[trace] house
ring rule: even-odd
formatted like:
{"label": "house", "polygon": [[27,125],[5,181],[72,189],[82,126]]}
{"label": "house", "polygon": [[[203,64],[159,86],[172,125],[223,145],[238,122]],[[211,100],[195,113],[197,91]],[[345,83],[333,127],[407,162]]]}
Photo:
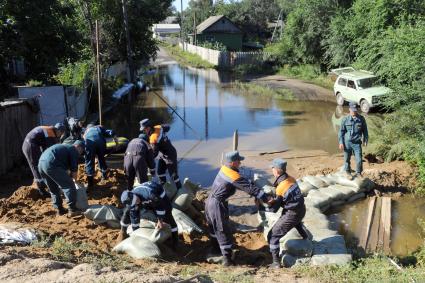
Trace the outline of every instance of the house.
{"label": "house", "polygon": [[207,19],[196,27],[196,36],[189,35],[193,44],[199,45],[204,42],[219,42],[226,46],[227,50],[232,51],[238,51],[242,50],[242,44],[243,32],[232,22],[226,17],[222,15],[218,15],[216,16],[212,16]]}
{"label": "house", "polygon": [[176,35],[180,33],[180,25],[178,24],[155,24],[152,26],[153,38],[163,39],[162,38],[170,36],[174,34]]}

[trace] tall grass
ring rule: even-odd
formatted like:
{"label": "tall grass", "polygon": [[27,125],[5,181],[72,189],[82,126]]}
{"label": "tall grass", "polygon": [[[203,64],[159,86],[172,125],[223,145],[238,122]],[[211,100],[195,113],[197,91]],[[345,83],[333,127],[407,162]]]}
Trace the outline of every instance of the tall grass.
{"label": "tall grass", "polygon": [[315,84],[323,87],[329,89],[333,89],[334,82],[325,74],[323,74],[318,66],[305,64],[303,65],[296,65],[292,66],[288,65],[285,65],[279,68],[277,73],[281,75],[286,77],[299,79],[311,82]]}

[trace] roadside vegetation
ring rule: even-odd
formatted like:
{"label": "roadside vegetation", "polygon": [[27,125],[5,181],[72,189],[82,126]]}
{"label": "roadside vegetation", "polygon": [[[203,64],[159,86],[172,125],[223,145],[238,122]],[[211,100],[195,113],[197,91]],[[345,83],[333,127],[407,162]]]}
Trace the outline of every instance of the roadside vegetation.
{"label": "roadside vegetation", "polygon": [[306,64],[307,65],[297,65],[295,66],[285,65],[277,69],[277,74],[285,76],[285,77],[298,79],[310,82],[328,89],[333,89],[334,82],[330,78],[327,74],[321,72],[318,66]]}
{"label": "roadside vegetation", "polygon": [[191,66],[193,67],[206,69],[207,68],[214,68],[214,65],[204,60],[199,56],[195,54],[188,52],[182,50],[179,46],[175,45],[175,46],[161,41],[160,45],[164,47],[171,56],[178,62],[182,65],[187,66]]}
{"label": "roadside vegetation", "polygon": [[233,83],[233,87],[234,86],[238,89],[244,93],[273,97],[278,99],[289,100],[296,100],[296,97],[290,89],[280,88],[272,88],[268,86],[264,85],[248,83],[240,82],[236,81],[238,82]]}

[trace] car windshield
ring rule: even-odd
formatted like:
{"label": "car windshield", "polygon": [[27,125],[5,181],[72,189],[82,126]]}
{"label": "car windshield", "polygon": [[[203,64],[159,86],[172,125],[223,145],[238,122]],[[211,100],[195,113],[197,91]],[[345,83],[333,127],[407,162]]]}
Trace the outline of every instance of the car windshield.
{"label": "car windshield", "polygon": [[371,77],[369,78],[361,79],[357,81],[357,84],[359,89],[363,89],[380,86],[380,84],[377,77]]}

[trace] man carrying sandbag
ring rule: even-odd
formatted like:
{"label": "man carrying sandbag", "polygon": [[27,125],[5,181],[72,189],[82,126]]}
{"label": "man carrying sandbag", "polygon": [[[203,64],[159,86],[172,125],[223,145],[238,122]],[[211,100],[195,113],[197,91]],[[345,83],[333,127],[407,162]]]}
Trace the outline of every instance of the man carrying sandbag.
{"label": "man carrying sandbag", "polygon": [[148,142],[148,137],[144,134],[140,134],[138,138],[132,139],[128,145],[125,153],[124,162],[124,169],[127,180],[128,186],[128,190],[131,191],[133,187],[136,175],[140,184],[144,183],[148,181],[147,171],[149,167],[150,175],[155,176],[155,162],[153,154],[153,150]]}
{"label": "man carrying sandbag", "polygon": [[244,157],[240,155],[238,151],[233,151],[226,154],[226,165],[223,165],[215,179],[205,205],[205,213],[209,228],[212,246],[216,250],[220,250],[223,257],[223,265],[226,266],[233,265],[232,256],[233,236],[231,230],[229,219],[228,203],[227,201],[230,196],[234,195],[237,189],[241,190],[253,196],[266,202],[269,200],[269,196],[262,190],[254,185],[248,180],[243,177],[239,174],[239,168]]}
{"label": "man carrying sandbag", "polygon": [[107,166],[105,158],[106,150],[106,137],[114,137],[115,143],[117,143],[114,131],[105,129],[103,126],[90,124],[87,127],[83,136],[85,141],[86,146],[85,159],[85,168],[88,182],[87,187],[88,190],[93,188],[94,184],[95,162],[96,156],[98,160],[98,164],[102,174],[102,179],[107,179]]}
{"label": "man carrying sandbag", "polygon": [[145,119],[140,122],[140,131],[142,131],[149,136],[149,141],[153,149],[154,157],[159,156],[157,175],[162,185],[166,183],[166,170],[170,175],[178,190],[182,187],[181,182],[179,178],[178,171],[177,152],[167,135],[167,133],[170,129],[169,125],[153,125],[149,119]]}
{"label": "man carrying sandbag", "polygon": [[287,174],[286,171],[287,162],[282,159],[274,159],[271,166],[273,175],[276,179],[273,185],[276,189],[276,195],[269,203],[269,207],[266,208],[267,211],[277,212],[282,206],[283,210],[281,217],[277,221],[268,235],[268,241],[271,254],[272,254],[273,262],[270,267],[275,268],[281,268],[279,253],[280,249],[279,240],[287,234],[291,229],[295,227],[300,235],[305,239],[309,237],[308,233],[302,223],[302,220],[306,214],[306,210],[304,202],[304,198],[298,185],[295,179]]}
{"label": "man carrying sandbag", "polygon": [[178,244],[178,231],[176,222],[172,215],[172,209],[171,202],[167,196],[162,186],[155,182],[149,181],[151,182],[146,182],[135,188],[132,191],[126,190],[121,194],[121,201],[125,206],[122,218],[120,223],[121,227],[120,233],[116,243],[118,243],[128,237],[127,233],[127,229],[131,222],[132,231],[139,229],[140,221],[140,210],[143,209],[153,210],[158,219],[157,228],[161,229],[166,223],[170,225],[172,234],[173,246],[175,249]]}
{"label": "man carrying sandbag", "polygon": [[46,197],[50,194],[45,190],[46,186],[41,177],[38,169],[38,165],[40,157],[43,151],[44,151],[51,146],[59,142],[61,137],[65,131],[65,127],[62,123],[58,123],[53,126],[40,126],[36,127],[29,132],[26,136],[24,142],[22,146],[22,150],[30,167],[32,174],[33,174],[34,182],[38,191],[41,196]]}
{"label": "man carrying sandbag", "polygon": [[[73,145],[65,144],[56,144],[44,151],[40,158],[38,166],[40,174],[46,182],[50,192],[53,205],[57,210],[57,215],[62,215],[68,212],[68,216],[73,217],[82,214],[82,212],[76,208],[76,188],[73,179],[76,180],[78,172],[78,161],[79,157],[84,151],[84,143],[78,139]],[[68,206],[68,211],[63,208],[61,194],[60,189],[65,196]],[[70,175],[68,172],[69,169]]]}
{"label": "man carrying sandbag", "polygon": [[[358,114],[357,103],[350,103],[349,110],[350,110],[350,114],[343,118],[340,129],[338,137],[339,137],[339,149],[344,151],[344,169],[346,173],[347,178],[351,180],[357,176],[361,176],[363,170],[362,159],[362,144],[367,147],[368,139],[368,131],[366,121],[364,117]],[[356,173],[353,177],[351,174],[351,168],[350,164],[351,156],[354,152],[356,163]]]}

